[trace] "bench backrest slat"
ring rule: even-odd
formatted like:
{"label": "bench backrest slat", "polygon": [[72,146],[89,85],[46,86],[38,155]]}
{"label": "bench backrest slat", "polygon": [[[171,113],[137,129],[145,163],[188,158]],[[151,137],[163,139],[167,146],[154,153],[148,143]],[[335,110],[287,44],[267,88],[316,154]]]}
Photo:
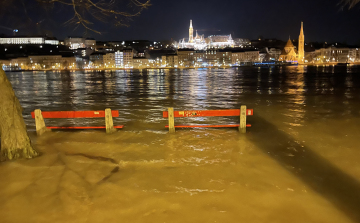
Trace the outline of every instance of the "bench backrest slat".
{"label": "bench backrest slat", "polygon": [[[44,118],[98,118],[105,117],[105,111],[103,110],[99,110],[101,111],[54,111],[42,112],[43,119]],[[117,110],[113,110],[115,111],[111,111],[112,115],[112,117],[119,117],[119,111]],[[32,118],[35,118],[35,116],[34,112],[31,112]]]}
{"label": "bench backrest slat", "polygon": [[[240,109],[230,109],[228,110],[199,110],[179,111],[174,111],[174,117],[197,117],[216,116],[240,116]],[[246,113],[247,117],[249,115],[253,115],[253,109],[247,109]],[[166,118],[168,117],[168,111],[164,111],[163,113],[163,117]]]}

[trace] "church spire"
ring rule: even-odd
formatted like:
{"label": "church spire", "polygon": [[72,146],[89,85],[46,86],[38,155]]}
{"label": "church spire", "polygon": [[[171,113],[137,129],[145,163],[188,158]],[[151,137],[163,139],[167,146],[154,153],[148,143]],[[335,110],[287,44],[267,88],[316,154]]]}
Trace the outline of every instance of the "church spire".
{"label": "church spire", "polygon": [[304,58],[305,54],[304,49],[304,35],[303,26],[303,22],[301,22],[301,28],[299,38],[298,44],[299,42],[298,51],[298,63],[300,64],[304,63]]}
{"label": "church spire", "polygon": [[192,20],[190,20],[189,36],[189,41],[190,43],[193,42],[193,31]]}

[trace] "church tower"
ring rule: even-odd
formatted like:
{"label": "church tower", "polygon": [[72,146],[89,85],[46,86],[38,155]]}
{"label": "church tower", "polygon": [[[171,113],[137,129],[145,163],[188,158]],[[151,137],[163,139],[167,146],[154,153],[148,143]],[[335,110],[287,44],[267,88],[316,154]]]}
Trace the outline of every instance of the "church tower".
{"label": "church tower", "polygon": [[304,37],[303,26],[303,22],[301,22],[301,28],[299,38],[298,45],[299,43],[298,48],[298,62],[299,64],[303,64],[304,62]]}
{"label": "church tower", "polygon": [[189,43],[192,43],[193,41],[193,31],[192,20],[190,20],[189,36]]}

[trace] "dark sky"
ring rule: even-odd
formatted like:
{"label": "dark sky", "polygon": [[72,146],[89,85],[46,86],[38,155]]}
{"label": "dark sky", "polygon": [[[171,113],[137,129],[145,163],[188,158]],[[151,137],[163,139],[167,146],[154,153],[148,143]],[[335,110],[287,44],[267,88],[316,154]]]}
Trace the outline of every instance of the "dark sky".
{"label": "dark sky", "polygon": [[[340,0],[252,0],[248,1],[240,0],[180,0],[176,1],[168,0],[151,0],[152,6],[145,10],[139,17],[135,17],[134,21],[130,22],[130,27],[113,28],[105,24],[95,24],[94,28],[103,31],[103,35],[93,34],[87,35],[100,40],[118,40],[137,39],[160,40],[179,39],[188,36],[189,19],[193,20],[194,29],[220,30],[222,31],[202,31],[198,33],[207,36],[213,34],[231,34],[235,37],[255,39],[261,35],[265,38],[275,38],[287,40],[290,34],[293,40],[298,38],[300,27],[300,21],[304,22],[305,41],[347,42],[349,44],[360,44],[360,4],[351,10],[346,9],[342,10],[338,4]],[[56,37],[60,39],[70,35],[83,35],[83,30],[75,30],[59,25],[51,25],[51,30]],[[61,18],[66,17],[66,13],[61,12]],[[0,30],[0,32],[6,33],[6,30]]]}
{"label": "dark sky", "polygon": [[304,22],[304,27],[305,37],[307,41],[346,41],[349,43],[360,43],[360,5],[352,10],[345,10],[341,11],[337,0],[252,0],[248,1],[240,0],[223,0],[219,1],[211,0],[204,1],[196,0],[181,0],[177,1],[161,0],[153,0],[153,6],[146,11],[132,23],[130,28],[120,29],[116,35],[107,35],[110,37],[131,38],[166,39],[173,38],[177,40],[188,35],[189,19],[193,20],[194,29],[220,29],[222,32],[206,32],[205,35],[216,34],[232,34],[236,37],[253,39],[257,38],[261,35],[265,38],[275,38],[287,40],[289,35],[293,38],[298,38],[301,20]]}

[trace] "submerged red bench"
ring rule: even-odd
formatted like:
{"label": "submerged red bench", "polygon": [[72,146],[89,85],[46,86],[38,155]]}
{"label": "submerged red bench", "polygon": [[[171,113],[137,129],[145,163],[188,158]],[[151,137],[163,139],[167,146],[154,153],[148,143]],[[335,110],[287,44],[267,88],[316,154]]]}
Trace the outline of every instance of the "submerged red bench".
{"label": "submerged red bench", "polygon": [[[168,118],[169,124],[164,127],[169,128],[169,132],[175,132],[175,128],[192,128],[223,127],[239,127],[239,131],[246,134],[246,127],[251,127],[251,125],[246,123],[246,116],[253,115],[253,109],[247,109],[246,106],[241,106],[241,109],[221,110],[202,110],[174,111],[173,108],[168,108],[168,111],[163,111],[163,117]],[[240,124],[218,125],[177,125],[175,126],[174,122],[174,118],[195,117],[213,117],[216,116],[240,116]]]}
{"label": "submerged red bench", "polygon": [[[48,129],[106,129],[106,132],[109,133],[113,132],[116,129],[120,129],[124,127],[123,125],[114,126],[112,117],[119,117],[119,111],[111,111],[111,109],[107,109],[98,111],[51,111],[43,112],[39,109],[37,109],[33,112],[31,112],[32,118],[35,118],[36,130],[39,136]],[[105,126],[47,126],[45,125],[44,118],[101,118],[105,118]]]}

